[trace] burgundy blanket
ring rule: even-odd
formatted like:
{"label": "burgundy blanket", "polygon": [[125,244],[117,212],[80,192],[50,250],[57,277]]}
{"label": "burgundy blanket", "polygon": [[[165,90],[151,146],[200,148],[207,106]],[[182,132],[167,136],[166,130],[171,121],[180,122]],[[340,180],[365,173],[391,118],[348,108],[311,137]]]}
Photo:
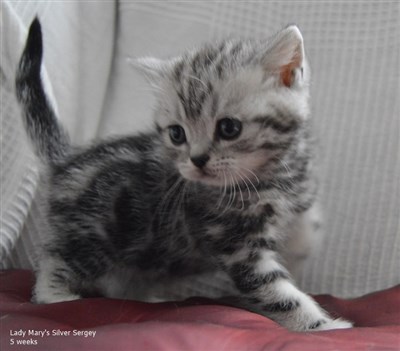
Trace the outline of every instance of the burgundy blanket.
{"label": "burgundy blanket", "polygon": [[244,310],[220,304],[211,300],[193,298],[183,302],[149,303],[101,298],[96,298],[46,305],[34,305],[29,302],[34,278],[30,271],[0,271],[0,311],[1,351],[12,350],[135,350],[188,351],[279,350],[304,350],[308,351],[335,350],[400,350],[400,286],[351,300],[344,300],[325,295],[315,297],[318,302],[333,314],[342,316],[355,322],[355,329],[302,333],[289,332],[267,318]]}

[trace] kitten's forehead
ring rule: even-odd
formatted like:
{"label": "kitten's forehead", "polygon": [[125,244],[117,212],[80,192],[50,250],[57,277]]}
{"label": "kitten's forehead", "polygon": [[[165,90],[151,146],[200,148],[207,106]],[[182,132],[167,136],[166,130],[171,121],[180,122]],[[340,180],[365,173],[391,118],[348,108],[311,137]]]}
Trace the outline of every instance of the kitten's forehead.
{"label": "kitten's forehead", "polygon": [[162,82],[163,86],[162,107],[166,113],[160,115],[158,119],[164,127],[173,124],[186,125],[195,132],[209,130],[208,126],[215,127],[215,120],[227,116],[243,118],[252,117],[260,112],[268,114],[270,109],[276,110],[276,106],[299,112],[301,116],[307,114],[307,95],[302,92],[277,86],[275,72],[267,73],[262,63],[261,53],[265,56],[265,45],[253,40],[228,40],[216,45],[207,45],[187,53],[175,61],[169,72],[168,79]]}
{"label": "kitten's forehead", "polygon": [[214,78],[223,79],[238,67],[250,62],[250,60],[254,55],[255,49],[253,48],[254,44],[249,40],[226,40],[218,44],[213,45],[207,44],[202,47],[187,53],[183,55],[180,61],[175,64],[174,75],[177,82],[182,83],[189,77],[195,77],[199,78],[205,76],[209,76]]}
{"label": "kitten's forehead", "polygon": [[[222,94],[224,85],[231,79],[232,75],[238,71],[243,66],[245,58],[249,58],[250,49],[249,45],[242,41],[225,41],[219,45],[213,46],[208,45],[198,50],[185,55],[176,65],[173,72],[173,78],[175,91],[183,110],[184,116],[189,119],[196,119],[205,114],[214,116],[217,111],[218,101]],[[206,107],[207,111],[203,111]]]}

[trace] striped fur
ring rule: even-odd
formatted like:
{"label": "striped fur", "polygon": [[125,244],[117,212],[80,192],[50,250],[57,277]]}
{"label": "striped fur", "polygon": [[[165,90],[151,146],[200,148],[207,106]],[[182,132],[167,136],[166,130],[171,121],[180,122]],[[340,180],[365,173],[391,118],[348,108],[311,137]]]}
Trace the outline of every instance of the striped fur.
{"label": "striped fur", "polygon": [[[304,57],[302,39],[297,27],[288,27],[268,41],[226,41],[219,45],[209,45],[169,61],[143,59],[136,62],[155,88],[158,99],[154,132],[104,141],[81,150],[71,147],[47,100],[40,79],[42,48],[40,23],[36,19],[32,24],[17,76],[17,96],[22,107],[27,132],[37,152],[48,167],[44,176],[47,201],[46,205],[48,234],[43,245],[38,267],[34,299],[39,303],[49,303],[76,299],[96,292],[113,297],[128,296],[132,290],[140,290],[139,280],[160,282],[210,270],[224,270],[236,285],[238,294],[247,307],[272,318],[287,328],[300,331],[350,327],[350,322],[334,321],[308,296],[296,287],[285,264],[296,266],[306,254],[308,242],[300,244],[302,238],[311,236],[318,220],[315,214],[316,183],[313,171],[308,104],[308,67]],[[136,282],[127,291],[124,283],[128,281]]]}

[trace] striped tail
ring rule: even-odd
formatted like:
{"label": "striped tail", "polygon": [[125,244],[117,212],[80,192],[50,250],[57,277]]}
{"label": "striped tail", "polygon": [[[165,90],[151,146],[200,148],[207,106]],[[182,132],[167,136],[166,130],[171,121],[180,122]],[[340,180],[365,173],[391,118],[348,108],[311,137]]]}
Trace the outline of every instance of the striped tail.
{"label": "striped tail", "polygon": [[16,96],[22,110],[23,120],[27,133],[31,141],[35,148],[36,153],[45,163],[53,163],[62,160],[65,156],[70,148],[69,138],[67,134],[59,123],[53,109],[50,104],[46,96],[41,79],[41,67],[43,47],[42,46],[42,37],[41,26],[39,21],[36,17],[30,27],[26,44],[20,60],[16,76]]}

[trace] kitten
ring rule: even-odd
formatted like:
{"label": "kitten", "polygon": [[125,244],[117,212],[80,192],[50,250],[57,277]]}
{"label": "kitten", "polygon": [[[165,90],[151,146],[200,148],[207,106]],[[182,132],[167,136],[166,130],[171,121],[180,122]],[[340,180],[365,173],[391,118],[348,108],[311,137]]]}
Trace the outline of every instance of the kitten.
{"label": "kitten", "polygon": [[[284,257],[296,266],[296,257],[304,253],[295,245],[311,234],[315,225],[316,181],[313,172],[308,96],[309,69],[305,60],[302,35],[296,26],[289,26],[267,41],[226,41],[217,46],[206,46],[169,61],[147,58],[135,61],[157,91],[157,104],[154,130],[150,133],[101,142],[85,149],[74,148],[70,145],[67,134],[59,124],[47,99],[41,83],[42,40],[40,23],[36,18],[32,24],[17,74],[16,89],[28,135],[45,167],[44,182],[46,191],[47,233],[38,265],[34,299],[37,303],[50,303],[77,299],[99,289],[104,296],[117,296],[126,274],[161,281],[205,271],[224,270],[232,280],[243,304],[292,330],[301,331],[352,327],[348,321],[331,319],[315,301],[296,287],[284,262]],[[288,252],[287,247],[294,247],[297,253]]]}

